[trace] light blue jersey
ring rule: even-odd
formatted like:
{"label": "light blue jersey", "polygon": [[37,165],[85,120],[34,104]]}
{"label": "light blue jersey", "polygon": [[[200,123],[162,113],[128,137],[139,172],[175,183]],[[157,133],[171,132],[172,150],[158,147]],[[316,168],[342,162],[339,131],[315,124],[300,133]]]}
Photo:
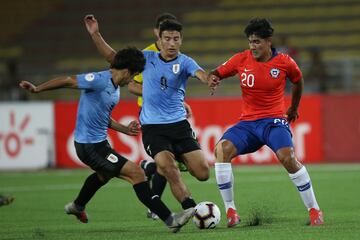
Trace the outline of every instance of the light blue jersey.
{"label": "light blue jersey", "polygon": [[150,124],[164,124],[178,122],[186,119],[186,112],[184,106],[184,99],[187,80],[190,76],[194,77],[197,70],[203,70],[192,58],[180,53],[177,58],[167,62],[166,60],[162,59],[159,52],[149,51],[143,51],[146,61],[145,69],[142,73],[143,77],[143,103],[140,118],[141,125]]}
{"label": "light blue jersey", "polygon": [[118,87],[113,84],[111,71],[106,71],[91,73],[77,75],[77,80],[78,88],[82,89],[78,108],[75,132],[75,141],[79,143],[97,143],[103,141],[107,138],[107,131],[109,124],[111,112],[114,106],[119,102],[120,94]]}

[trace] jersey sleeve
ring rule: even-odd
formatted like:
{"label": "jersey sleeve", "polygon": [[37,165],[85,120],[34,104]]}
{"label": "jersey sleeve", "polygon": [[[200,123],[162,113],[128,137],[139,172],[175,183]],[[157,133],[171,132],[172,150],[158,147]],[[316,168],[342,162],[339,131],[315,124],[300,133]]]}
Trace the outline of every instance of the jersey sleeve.
{"label": "jersey sleeve", "polygon": [[240,62],[241,55],[239,54],[235,54],[237,55],[232,56],[229,60],[224,63],[216,68],[216,69],[220,76],[218,77],[222,78],[225,78],[236,75],[237,73],[237,68]]}
{"label": "jersey sleeve", "polygon": [[188,76],[196,77],[195,76],[196,71],[200,70],[204,70],[190,57],[189,58],[188,56],[186,65],[186,69]]}
{"label": "jersey sleeve", "polygon": [[288,56],[286,60],[287,61],[288,69],[288,73],[287,77],[289,78],[291,82],[295,83],[299,81],[302,77],[302,73],[300,69],[296,63],[292,58]]}
{"label": "jersey sleeve", "polygon": [[76,75],[78,87],[81,89],[95,90],[99,90],[104,89],[107,83],[102,77],[102,73],[100,72],[91,72],[93,73],[88,73]]}

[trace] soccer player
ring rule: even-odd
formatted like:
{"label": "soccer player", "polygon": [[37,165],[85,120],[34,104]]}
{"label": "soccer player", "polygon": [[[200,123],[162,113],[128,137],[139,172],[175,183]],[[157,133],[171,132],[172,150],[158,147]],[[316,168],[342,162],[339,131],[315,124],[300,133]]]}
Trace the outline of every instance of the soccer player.
{"label": "soccer player", "polygon": [[155,195],[153,195],[146,180],[146,176],[141,168],[133,162],[128,160],[112,149],[107,140],[107,129],[109,128],[130,135],[137,135],[139,132],[139,125],[137,121],[130,122],[128,126],[119,123],[111,118],[111,111],[118,102],[120,97],[120,93],[119,86],[122,87],[128,84],[136,74],[140,73],[144,69],[145,61],[143,53],[135,48],[126,48],[117,52],[110,66],[109,70],[98,72],[56,78],[36,86],[24,80],[20,84],[21,87],[33,93],[37,93],[49,90],[67,87],[81,89],[81,95],[78,109],[74,139],[75,149],[80,160],[95,171],[85,181],[76,199],[65,206],[65,212],[76,216],[82,223],[88,223],[88,217],[85,211],[85,207],[97,191],[109,181],[112,177],[122,178],[131,183],[138,198],[142,203],[158,215],[173,232],[177,232],[193,215],[193,209],[186,210],[179,214],[172,214],[163,202]]}
{"label": "soccer player", "polygon": [[[288,123],[295,121],[298,117],[298,108],[302,93],[304,82],[301,71],[293,59],[285,54],[278,53],[272,46],[273,29],[270,22],[266,19],[255,18],[249,22],[244,31],[249,41],[250,49],[236,54],[223,64],[216,68],[209,77],[209,82],[211,86],[215,87],[219,84],[219,80],[238,74],[242,91],[243,101],[243,110],[239,122],[227,130],[215,147],[216,162],[215,167],[216,180],[226,209],[228,221],[227,226],[232,227],[241,222],[236,210],[233,194],[233,186],[234,182],[231,163],[231,159],[239,155],[254,152],[264,145],[270,147],[289,174],[290,178],[297,188],[304,203],[309,212],[311,225],[323,225],[323,215],[316,200],[308,172],[305,167],[295,157],[292,135]],[[291,105],[285,113],[284,92],[286,79],[290,80],[293,86]]]}
{"label": "soccer player", "polygon": [[[208,83],[208,74],[191,58],[179,52],[182,42],[182,25],[174,20],[166,20],[160,24],[159,36],[161,48],[160,52],[148,51],[143,51],[145,56],[146,62],[145,68],[142,73],[143,79],[142,93],[143,99],[142,109],[140,115],[140,120],[142,127],[144,149],[155,161],[157,165],[157,171],[166,178],[169,183],[172,192],[175,197],[182,205],[183,209],[190,209],[196,206],[196,202],[192,199],[189,191],[181,178],[180,172],[175,161],[175,155],[180,155],[191,174],[201,181],[206,181],[209,176],[209,169],[208,164],[192,130],[190,125],[186,119],[186,113],[183,102],[185,95],[185,90],[188,77],[192,76],[198,78],[204,83]],[[101,55],[108,56],[110,52],[114,51],[105,41],[98,30],[90,34]]]}
{"label": "soccer player", "polygon": [[[141,166],[144,170],[146,175],[151,182],[151,186],[153,193],[161,198],[166,186],[167,181],[165,177],[157,173],[156,168],[156,163],[151,160],[141,160]],[[144,50],[149,51],[159,52],[161,44],[159,36],[159,28],[161,23],[166,20],[177,20],[173,14],[167,13],[161,13],[156,18],[155,27],[153,31],[157,41],[153,43],[145,48]],[[138,96],[137,103],[141,110],[142,104],[142,88],[143,78],[141,73],[134,77],[134,81],[130,82],[128,85],[128,90],[132,93]],[[92,35],[99,31],[98,23],[93,15],[86,15],[84,19],[85,24],[88,31],[90,35]],[[111,62],[115,54],[115,50],[110,49],[104,52],[106,61]],[[181,171],[187,171],[186,165],[181,161],[179,156],[176,156],[178,166]],[[190,106],[184,101],[184,106],[187,114],[187,118],[190,118],[192,115],[192,111]],[[159,219],[157,215],[153,213],[148,209],[147,213],[147,217],[155,220]]]}
{"label": "soccer player", "polygon": [[14,197],[9,195],[4,195],[0,194],[0,206],[8,205],[10,204],[14,201]]}

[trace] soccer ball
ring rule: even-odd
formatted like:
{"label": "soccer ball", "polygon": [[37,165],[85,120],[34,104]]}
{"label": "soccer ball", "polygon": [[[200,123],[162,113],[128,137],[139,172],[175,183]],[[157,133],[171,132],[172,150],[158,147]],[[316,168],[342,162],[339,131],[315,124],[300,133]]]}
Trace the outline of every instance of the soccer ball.
{"label": "soccer ball", "polygon": [[218,207],[215,203],[207,201],[203,201],[205,202],[200,202],[195,208],[195,213],[193,217],[193,221],[196,226],[200,229],[212,229],[216,227],[216,226],[220,221],[221,217],[221,213]]}

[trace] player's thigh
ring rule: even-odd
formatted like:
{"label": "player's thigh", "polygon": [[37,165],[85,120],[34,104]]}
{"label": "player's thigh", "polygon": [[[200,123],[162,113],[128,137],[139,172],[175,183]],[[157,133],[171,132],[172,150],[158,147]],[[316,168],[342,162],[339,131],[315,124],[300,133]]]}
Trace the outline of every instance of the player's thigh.
{"label": "player's thigh", "polygon": [[176,156],[181,155],[195,151],[201,149],[194,132],[191,127],[188,121],[185,120],[178,123],[177,123],[176,127],[173,131],[168,133],[169,138],[172,139],[172,146],[174,150],[174,152]]}
{"label": "player's thigh", "polygon": [[107,178],[118,177],[122,168],[129,161],[119,154],[109,145],[107,141],[103,141],[103,142],[91,144],[84,144],[75,142],[75,146],[77,154],[80,160],[85,164],[101,175]]}
{"label": "player's thigh", "polygon": [[264,143],[259,139],[256,136],[252,131],[250,126],[251,122],[243,122],[241,121],[226,131],[221,138],[218,144],[224,143],[224,140],[233,143],[226,146],[216,146],[221,147],[224,155],[229,155],[231,158],[236,156],[230,156],[234,150],[232,147],[232,144],[236,149],[236,155],[240,155],[254,152],[258,150]]}
{"label": "player's thigh", "polygon": [[204,154],[202,150],[199,149],[197,150],[192,151],[182,154],[182,158],[188,169],[190,173],[194,176],[199,180],[207,180],[209,177],[209,167],[208,163],[205,158]]}
{"label": "player's thigh", "polygon": [[277,153],[279,149],[286,148],[293,148],[292,135],[290,130],[289,127],[283,126],[274,126],[269,129],[269,133],[267,134],[267,138],[265,139],[266,143],[264,143],[272,149],[274,153]]}
{"label": "player's thigh", "polygon": [[166,132],[162,125],[144,125],[146,126],[142,126],[142,137],[144,148],[147,154],[153,158],[154,159],[157,154],[164,151],[173,152],[172,144],[170,139],[166,136]]}
{"label": "player's thigh", "polygon": [[162,152],[158,152],[154,157],[157,167],[157,171],[162,175],[164,175],[167,179],[172,178],[176,178],[180,176],[179,170],[178,170],[174,155],[172,152],[166,151],[160,151]]}
{"label": "player's thigh", "polygon": [[233,157],[237,156],[237,149],[234,144],[230,141],[225,139],[222,139],[216,144],[215,149],[215,153],[216,161],[222,163],[230,162]]}

